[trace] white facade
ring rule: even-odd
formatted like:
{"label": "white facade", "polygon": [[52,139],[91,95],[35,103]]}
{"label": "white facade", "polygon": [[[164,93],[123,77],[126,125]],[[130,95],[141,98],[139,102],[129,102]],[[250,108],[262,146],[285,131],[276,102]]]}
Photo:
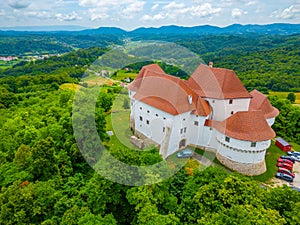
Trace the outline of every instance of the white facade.
{"label": "white facade", "polygon": [[247,111],[249,110],[250,98],[232,99],[216,99],[206,98],[212,108],[213,114],[212,112],[211,119],[214,120],[219,121],[223,121],[235,113],[241,111]]}
{"label": "white facade", "polygon": [[[214,149],[220,154],[228,159],[242,163],[258,163],[263,161],[265,156],[266,150],[270,145],[271,141],[256,142],[255,144],[249,141],[240,140],[229,137],[230,141],[228,142],[225,140],[226,136],[218,131],[214,128],[204,125],[206,120],[210,118],[219,119],[224,118],[229,115],[223,114],[215,114],[213,117],[212,113],[206,117],[195,115],[190,112],[185,113],[174,116],[142,102],[133,99],[132,101],[131,116],[134,120],[135,125],[134,129],[161,146],[160,154],[165,158],[177,151],[190,145]],[[238,107],[243,108],[241,105],[243,103],[247,104],[249,99],[236,99],[236,104],[228,108],[227,112],[233,109],[237,110]],[[219,112],[215,110],[224,105],[227,100],[219,100],[211,103],[214,112]],[[163,142],[167,139],[167,144]],[[208,99],[209,103],[212,99]]]}
{"label": "white facade", "polygon": [[218,153],[227,158],[231,160],[236,161],[242,163],[259,163],[263,161],[264,161],[265,157],[266,150],[270,147],[271,141],[253,142],[245,141],[236,139],[229,137],[227,137],[223,134],[217,131],[217,140],[219,144],[219,146]]}
{"label": "white facade", "polygon": [[270,127],[271,126],[275,123],[275,118],[268,118],[267,121]]}
{"label": "white facade", "polygon": [[[139,75],[138,81],[129,87],[129,91],[131,110],[131,125],[137,136],[145,137],[160,145],[160,153],[164,159],[189,145],[212,149],[216,151],[218,156],[222,156],[223,163],[231,168],[229,163],[237,163],[237,167],[243,164],[263,165],[267,148],[270,146],[272,135],[276,136],[274,132],[270,127],[274,124],[275,118],[264,119],[268,112],[264,112],[258,108],[253,108],[253,99],[257,100],[257,98],[253,98],[242,85],[239,80],[233,79],[236,75],[225,70],[223,75],[230,78],[222,80],[230,82],[224,89],[230,99],[220,99],[209,97],[204,97],[190,89],[188,82],[184,82],[177,78],[166,76],[162,78],[161,71],[157,67],[152,65],[143,70]],[[155,79],[145,79],[147,73],[145,72],[147,68],[153,72],[151,78],[155,77],[154,73],[158,70],[156,79],[160,78],[163,83],[158,86]],[[172,105],[175,109],[174,111],[163,104],[165,103],[154,98],[142,100],[145,97],[152,96],[160,98],[166,97],[164,100]],[[232,85],[240,85],[237,91],[230,92]],[[227,129],[224,121],[230,121],[231,129]],[[254,92],[259,98],[264,97],[260,92]],[[207,83],[207,86],[214,90],[215,87]],[[255,142],[246,140],[266,140]],[[220,76],[220,71],[216,69],[216,73]],[[195,115],[197,112],[206,116]],[[241,127],[244,128],[244,132],[239,131]],[[226,134],[231,133],[232,137],[226,136]],[[206,81],[200,80],[199,85]],[[201,66],[199,67],[211,70],[211,69]],[[273,111],[272,116],[277,114]],[[171,82],[174,82],[174,89]],[[221,95],[210,95],[213,96],[223,96]],[[179,99],[171,98],[175,96]],[[252,116],[256,116],[256,121]]]}

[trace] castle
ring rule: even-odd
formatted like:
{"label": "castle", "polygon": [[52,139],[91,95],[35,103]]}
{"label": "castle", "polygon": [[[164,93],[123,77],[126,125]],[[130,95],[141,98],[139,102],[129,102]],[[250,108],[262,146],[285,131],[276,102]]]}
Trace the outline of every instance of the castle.
{"label": "castle", "polygon": [[210,66],[201,64],[187,81],[167,74],[156,64],[144,66],[135,79],[128,87],[131,104],[131,113],[130,117],[131,127],[134,131],[136,136],[143,139],[149,139],[159,146],[162,157],[166,158],[177,151],[188,146],[195,146],[215,152],[218,160],[231,169],[247,175],[258,175],[266,172],[265,157],[266,151],[276,134],[271,128],[279,111],[271,105],[266,96],[256,90],[249,93],[238,78],[234,71],[221,68],[214,68],[211,62]]}

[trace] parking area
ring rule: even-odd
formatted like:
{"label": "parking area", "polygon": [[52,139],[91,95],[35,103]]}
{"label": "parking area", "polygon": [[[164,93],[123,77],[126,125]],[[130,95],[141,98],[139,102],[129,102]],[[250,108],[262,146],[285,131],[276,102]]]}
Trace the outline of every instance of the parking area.
{"label": "parking area", "polygon": [[284,184],[290,186],[296,186],[294,187],[300,188],[300,162],[297,162],[297,160],[294,164],[293,169],[294,174],[295,172],[295,177],[293,181],[293,183],[288,182],[278,178],[275,178],[275,177],[272,179],[271,180],[272,185],[270,186],[283,186]]}
{"label": "parking area", "polygon": [[296,188],[300,188],[300,162],[295,162],[294,165],[293,169],[295,174],[295,177],[293,182],[293,186],[298,187]]}

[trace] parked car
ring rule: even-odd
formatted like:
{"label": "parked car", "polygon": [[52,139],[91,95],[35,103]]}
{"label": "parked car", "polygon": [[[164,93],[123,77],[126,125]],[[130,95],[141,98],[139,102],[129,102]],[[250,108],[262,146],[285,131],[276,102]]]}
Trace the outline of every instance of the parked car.
{"label": "parked car", "polygon": [[300,161],[300,153],[298,152],[287,152],[287,154],[288,154],[290,158],[294,159],[296,161]]}
{"label": "parked car", "polygon": [[278,170],[278,172],[286,174],[292,176],[294,178],[295,177],[295,173],[291,173],[293,172],[285,168],[281,167],[279,167]]}
{"label": "parked car", "polygon": [[299,155],[300,157],[300,152],[294,151],[290,151],[286,153],[289,155]]}
{"label": "parked car", "polygon": [[300,188],[294,187],[296,186],[291,186],[292,190],[294,190],[300,192]]}
{"label": "parked car", "polygon": [[177,157],[180,158],[187,158],[192,157],[193,153],[191,150],[190,150],[184,149],[186,150],[183,150],[177,153]]}
{"label": "parked car", "polygon": [[289,157],[293,158],[295,161],[296,161],[300,162],[300,156],[298,155],[293,155]]}
{"label": "parked car", "polygon": [[277,162],[287,163],[292,164],[293,164],[295,163],[291,160],[289,159],[285,159],[279,158],[278,157]]}
{"label": "parked car", "polygon": [[276,165],[278,166],[276,167],[282,167],[292,171],[293,167],[293,165],[291,164],[286,163],[282,163],[278,162]]}
{"label": "parked car", "polygon": [[292,161],[294,164],[295,160],[293,157],[289,156],[280,156],[281,159],[288,159]]}
{"label": "parked car", "polygon": [[293,177],[290,176],[286,174],[282,173],[278,173],[280,172],[276,173],[276,175],[275,176],[280,179],[290,182],[293,182]]}

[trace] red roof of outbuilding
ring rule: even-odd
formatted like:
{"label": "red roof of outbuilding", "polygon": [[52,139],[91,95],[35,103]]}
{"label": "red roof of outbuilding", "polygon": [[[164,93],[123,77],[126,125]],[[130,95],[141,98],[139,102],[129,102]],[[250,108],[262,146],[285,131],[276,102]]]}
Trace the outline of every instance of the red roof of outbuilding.
{"label": "red roof of outbuilding", "polygon": [[279,115],[279,110],[272,106],[268,99],[265,95],[260,92],[256,90],[254,90],[249,94],[253,97],[252,98],[250,101],[249,109],[250,111],[261,110],[266,118],[273,118]]}
{"label": "red roof of outbuilding", "polygon": [[257,142],[269,140],[275,137],[276,135],[275,133],[266,121],[262,112],[260,111],[246,111],[242,112],[238,112],[233,115],[224,121],[222,122],[212,122],[213,126],[220,132],[228,136],[236,139]]}
{"label": "red roof of outbuilding", "polygon": [[218,99],[223,99],[246,98],[251,98],[250,94],[247,91],[235,73],[231,70],[220,68],[212,68],[205,65],[201,64],[195,71],[192,75],[187,82],[188,82],[191,87],[196,91],[196,93],[203,97],[213,98]]}

